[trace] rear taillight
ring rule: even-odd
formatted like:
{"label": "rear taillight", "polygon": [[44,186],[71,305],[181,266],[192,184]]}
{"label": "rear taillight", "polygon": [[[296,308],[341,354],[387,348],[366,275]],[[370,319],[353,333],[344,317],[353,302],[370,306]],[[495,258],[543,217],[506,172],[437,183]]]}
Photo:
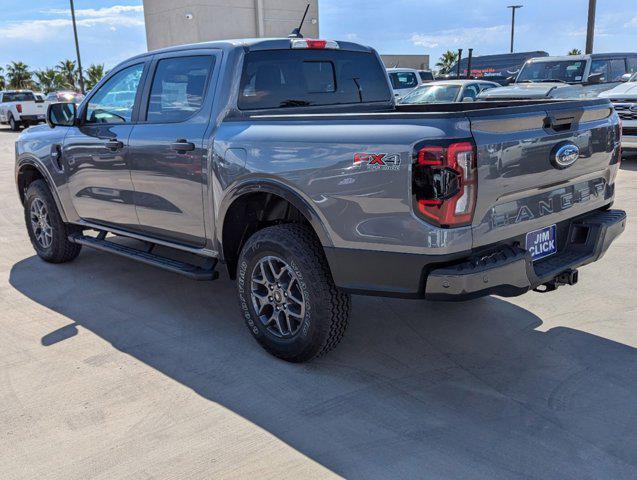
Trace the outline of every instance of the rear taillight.
{"label": "rear taillight", "polygon": [[330,40],[310,39],[291,39],[291,48],[296,49],[339,49],[339,44],[335,41]]}
{"label": "rear taillight", "polygon": [[415,205],[418,214],[424,219],[441,227],[455,227],[471,224],[475,208],[477,191],[476,170],[476,157],[474,145],[469,142],[459,142],[443,146],[426,146],[418,150],[413,170],[413,193]]}
{"label": "rear taillight", "polygon": [[18,113],[22,113],[22,105],[20,104],[16,104],[16,109]]}

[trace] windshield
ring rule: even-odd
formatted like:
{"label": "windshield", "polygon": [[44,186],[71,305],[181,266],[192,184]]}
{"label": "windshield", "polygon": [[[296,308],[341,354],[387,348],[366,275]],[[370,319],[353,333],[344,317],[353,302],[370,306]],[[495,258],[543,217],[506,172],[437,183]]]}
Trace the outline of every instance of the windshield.
{"label": "windshield", "polygon": [[457,85],[442,85],[426,85],[416,89],[401,99],[400,103],[404,104],[444,103],[454,102],[456,99],[461,86]]}
{"label": "windshield", "polygon": [[414,88],[418,85],[418,81],[415,73],[411,72],[390,72],[389,75],[393,89],[399,89]]}
{"label": "windshield", "polygon": [[551,61],[531,62],[524,65],[517,78],[516,83],[529,82],[544,82],[553,81],[569,83],[575,83],[582,82],[584,70],[586,64],[585,60],[564,60],[562,61]]}

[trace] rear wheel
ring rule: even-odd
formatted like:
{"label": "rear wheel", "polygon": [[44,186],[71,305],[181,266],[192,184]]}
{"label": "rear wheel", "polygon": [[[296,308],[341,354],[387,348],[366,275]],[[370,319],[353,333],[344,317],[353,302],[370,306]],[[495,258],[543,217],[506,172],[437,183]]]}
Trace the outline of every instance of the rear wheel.
{"label": "rear wheel", "polygon": [[275,356],[291,362],[303,362],[325,354],[334,348],[341,340],[346,328],[350,310],[350,297],[335,286],[321,246],[309,227],[292,224],[286,224],[266,228],[257,232],[246,243],[239,258],[237,283],[240,305],[249,330],[262,347]]}
{"label": "rear wheel", "polygon": [[62,263],[70,261],[76,258],[80,252],[82,246],[68,241],[68,234],[77,232],[77,228],[63,222],[48,186],[44,180],[36,180],[30,184],[26,192],[24,205],[26,226],[31,242],[39,257],[48,262],[55,263]]}
{"label": "rear wheel", "polygon": [[20,126],[19,122],[17,122],[14,118],[12,114],[9,114],[9,125],[11,130],[14,131],[14,132],[19,130]]}

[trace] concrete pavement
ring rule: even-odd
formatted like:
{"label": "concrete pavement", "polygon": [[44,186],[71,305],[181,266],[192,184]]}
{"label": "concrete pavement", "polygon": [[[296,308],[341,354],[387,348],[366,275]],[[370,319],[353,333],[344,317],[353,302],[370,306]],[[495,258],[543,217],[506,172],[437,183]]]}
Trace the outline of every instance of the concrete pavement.
{"label": "concrete pavement", "polygon": [[616,205],[629,211],[628,229],[601,262],[581,269],[579,284],[547,295],[530,294],[514,299],[488,298],[457,304],[361,297],[354,297],[352,321],[342,344],[327,358],[305,365],[291,365],[273,358],[259,348],[244,327],[236,303],[233,284],[224,275],[219,281],[198,283],[167,272],[87,249],[70,264],[50,265],[38,260],[29,244],[13,179],[13,143],[18,136],[0,127],[0,477],[4,479],[108,479],[319,478],[588,479],[637,479],[637,298],[634,291],[637,258],[637,160],[625,162],[620,173]]}

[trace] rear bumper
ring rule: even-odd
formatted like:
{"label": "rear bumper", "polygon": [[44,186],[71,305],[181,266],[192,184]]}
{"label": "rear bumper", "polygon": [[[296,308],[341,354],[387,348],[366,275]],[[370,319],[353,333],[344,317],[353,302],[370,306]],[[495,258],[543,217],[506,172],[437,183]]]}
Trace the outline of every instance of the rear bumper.
{"label": "rear bumper", "polygon": [[37,115],[21,115],[20,117],[20,121],[26,123],[32,123],[43,122],[47,119],[46,118],[44,114],[41,114]]}
{"label": "rear bumper", "polygon": [[494,294],[502,296],[516,296],[553,281],[560,275],[597,260],[602,257],[610,245],[625,229],[626,213],[621,210],[606,210],[593,212],[568,220],[562,231],[567,232],[557,254],[533,263],[530,254],[516,243],[495,246],[476,252],[467,252],[444,256],[430,256],[335,249],[325,249],[335,282],[340,287],[353,293],[418,298],[433,300],[458,301]]}

